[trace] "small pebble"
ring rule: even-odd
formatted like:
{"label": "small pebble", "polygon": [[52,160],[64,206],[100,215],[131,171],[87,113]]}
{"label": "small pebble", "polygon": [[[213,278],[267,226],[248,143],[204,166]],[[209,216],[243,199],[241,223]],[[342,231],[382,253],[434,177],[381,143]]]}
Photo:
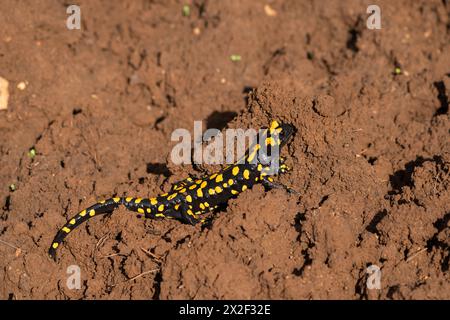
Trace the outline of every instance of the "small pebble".
{"label": "small pebble", "polygon": [[236,54],[234,54],[230,56],[230,60],[234,62],[242,61],[241,60],[241,56]]}
{"label": "small pebble", "polygon": [[272,17],[277,15],[277,13],[273,8],[272,9],[270,5],[266,4],[264,7],[265,14]]}
{"label": "small pebble", "polygon": [[27,86],[27,82],[21,81],[23,82],[19,82],[17,86],[18,89],[23,91],[24,90],[25,90]]}
{"label": "small pebble", "polygon": [[33,148],[31,148],[28,153],[28,157],[31,159],[33,159],[36,155],[36,150]]}
{"label": "small pebble", "polygon": [[183,16],[187,16],[186,17],[190,16],[190,6],[188,5],[184,5],[182,10]]}
{"label": "small pebble", "polygon": [[19,248],[17,248],[15,252],[15,257],[19,257],[22,252],[23,251]]}

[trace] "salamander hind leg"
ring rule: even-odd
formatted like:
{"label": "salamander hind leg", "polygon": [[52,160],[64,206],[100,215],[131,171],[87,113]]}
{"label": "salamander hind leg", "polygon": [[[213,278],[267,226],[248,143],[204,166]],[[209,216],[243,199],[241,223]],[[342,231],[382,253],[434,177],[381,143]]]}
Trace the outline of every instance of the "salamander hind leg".
{"label": "salamander hind leg", "polygon": [[180,203],[169,209],[164,213],[164,217],[176,219],[184,223],[188,224],[195,225],[198,223],[203,221],[204,220],[200,218],[200,215],[194,213],[192,209],[188,205],[184,203]]}

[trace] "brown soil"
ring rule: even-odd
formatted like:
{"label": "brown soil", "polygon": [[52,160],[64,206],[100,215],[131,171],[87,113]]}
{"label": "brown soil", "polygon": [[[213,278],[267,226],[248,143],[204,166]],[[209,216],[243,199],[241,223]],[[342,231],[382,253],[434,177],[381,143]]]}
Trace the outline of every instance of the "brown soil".
{"label": "brown soil", "polygon": [[[7,299],[197,299],[250,298],[273,299],[411,299],[450,298],[450,126],[448,106],[450,83],[450,5],[448,1],[378,1],[382,15],[382,30],[369,30],[365,26],[369,1],[266,1],[278,15],[269,17],[264,10],[265,1],[192,1],[190,17],[182,16],[183,1],[81,1],[82,31],[65,29],[65,1],[18,2],[11,0],[1,3],[0,75],[10,82],[9,110],[0,112],[0,298]],[[210,229],[185,225],[175,221],[143,221],[121,208],[110,216],[95,219],[73,232],[59,252],[56,264],[45,253],[58,228],[73,214],[100,199],[114,195],[151,196],[169,188],[170,184],[197,170],[214,171],[219,167],[205,166],[198,169],[170,164],[170,133],[176,128],[192,129],[194,120],[204,120],[204,127],[257,127],[268,124],[273,117],[294,124],[298,131],[284,152],[293,171],[278,179],[301,193],[297,195],[278,190],[266,192],[259,185],[231,202],[225,210],[217,214]],[[366,289],[366,268],[373,263],[382,268],[381,290]],[[82,290],[69,290],[66,286],[67,266],[78,264],[82,272]],[[24,91],[15,87],[22,81],[29,83]],[[231,62],[231,54],[240,54],[241,61]],[[33,146],[37,153],[32,160],[27,154]]]}

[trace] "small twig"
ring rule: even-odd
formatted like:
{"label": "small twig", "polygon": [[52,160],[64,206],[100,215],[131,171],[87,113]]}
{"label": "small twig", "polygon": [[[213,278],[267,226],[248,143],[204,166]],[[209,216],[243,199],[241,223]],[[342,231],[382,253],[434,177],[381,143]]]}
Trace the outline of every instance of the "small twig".
{"label": "small twig", "polygon": [[425,251],[426,250],[428,249],[426,248],[422,248],[422,249],[414,253],[408,257],[407,256],[406,262],[409,262],[416,257],[421,253]]}
{"label": "small twig", "polygon": [[120,284],[132,281],[137,279],[145,275],[155,272],[159,271],[159,268],[155,269],[154,269],[143,272],[142,273],[135,276],[127,280],[112,284],[111,287],[114,287]]}
{"label": "small twig", "polygon": [[113,253],[115,254],[110,254],[105,256],[101,256],[101,258],[108,258],[116,256],[126,256],[125,254],[117,253]]}
{"label": "small twig", "polygon": [[368,148],[366,148],[361,151],[359,152],[361,153],[356,154],[355,157],[359,157],[357,158],[364,156],[364,153],[368,151]]}
{"label": "small twig", "polygon": [[12,244],[0,239],[0,243],[1,243],[17,250],[20,250],[20,248],[15,246]]}
{"label": "small twig", "polygon": [[147,274],[159,271],[159,268],[155,269],[154,269],[143,272],[142,273],[137,275],[137,276],[131,278],[124,282],[127,282],[135,280]]}
{"label": "small twig", "polygon": [[0,239],[0,243],[1,243],[10,247],[14,249],[15,249],[15,256],[17,257],[22,253],[22,249],[19,247],[17,247],[10,243]]}
{"label": "small twig", "polygon": [[93,256],[96,256],[96,254],[99,250],[99,248],[106,240],[108,236],[108,234],[104,234],[106,235],[102,236],[96,244],[93,250],[92,251]]}
{"label": "small twig", "polygon": [[162,263],[162,261],[161,257],[160,257],[145,249],[141,247],[141,250],[149,256],[155,260],[159,263]]}
{"label": "small twig", "polygon": [[100,238],[95,247],[96,249],[103,244],[108,236],[108,234],[106,234]]}

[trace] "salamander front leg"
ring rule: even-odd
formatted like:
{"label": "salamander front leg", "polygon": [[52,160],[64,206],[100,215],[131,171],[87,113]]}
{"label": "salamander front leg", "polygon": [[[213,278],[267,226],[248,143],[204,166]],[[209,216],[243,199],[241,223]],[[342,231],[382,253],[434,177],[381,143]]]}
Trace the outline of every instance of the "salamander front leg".
{"label": "salamander front leg", "polygon": [[[283,189],[290,193],[296,194],[300,194],[297,191],[283,184],[274,181],[273,176],[268,174],[269,171],[270,173],[270,168],[264,168],[261,173],[260,180],[261,178],[261,182],[266,188],[271,189]],[[286,173],[291,170],[285,163],[285,159],[284,157],[280,157],[280,162],[277,174],[278,175]]]}
{"label": "salamander front leg", "polygon": [[194,214],[193,210],[186,204],[185,203],[181,203],[176,205],[172,208],[168,210],[164,213],[164,217],[176,219],[187,224],[195,225],[203,220],[199,218],[199,215]]}
{"label": "salamander front leg", "polygon": [[262,185],[267,188],[270,189],[283,189],[292,194],[299,194],[299,192],[281,183],[277,182],[274,181],[272,177],[266,176],[261,179],[261,181]]}

